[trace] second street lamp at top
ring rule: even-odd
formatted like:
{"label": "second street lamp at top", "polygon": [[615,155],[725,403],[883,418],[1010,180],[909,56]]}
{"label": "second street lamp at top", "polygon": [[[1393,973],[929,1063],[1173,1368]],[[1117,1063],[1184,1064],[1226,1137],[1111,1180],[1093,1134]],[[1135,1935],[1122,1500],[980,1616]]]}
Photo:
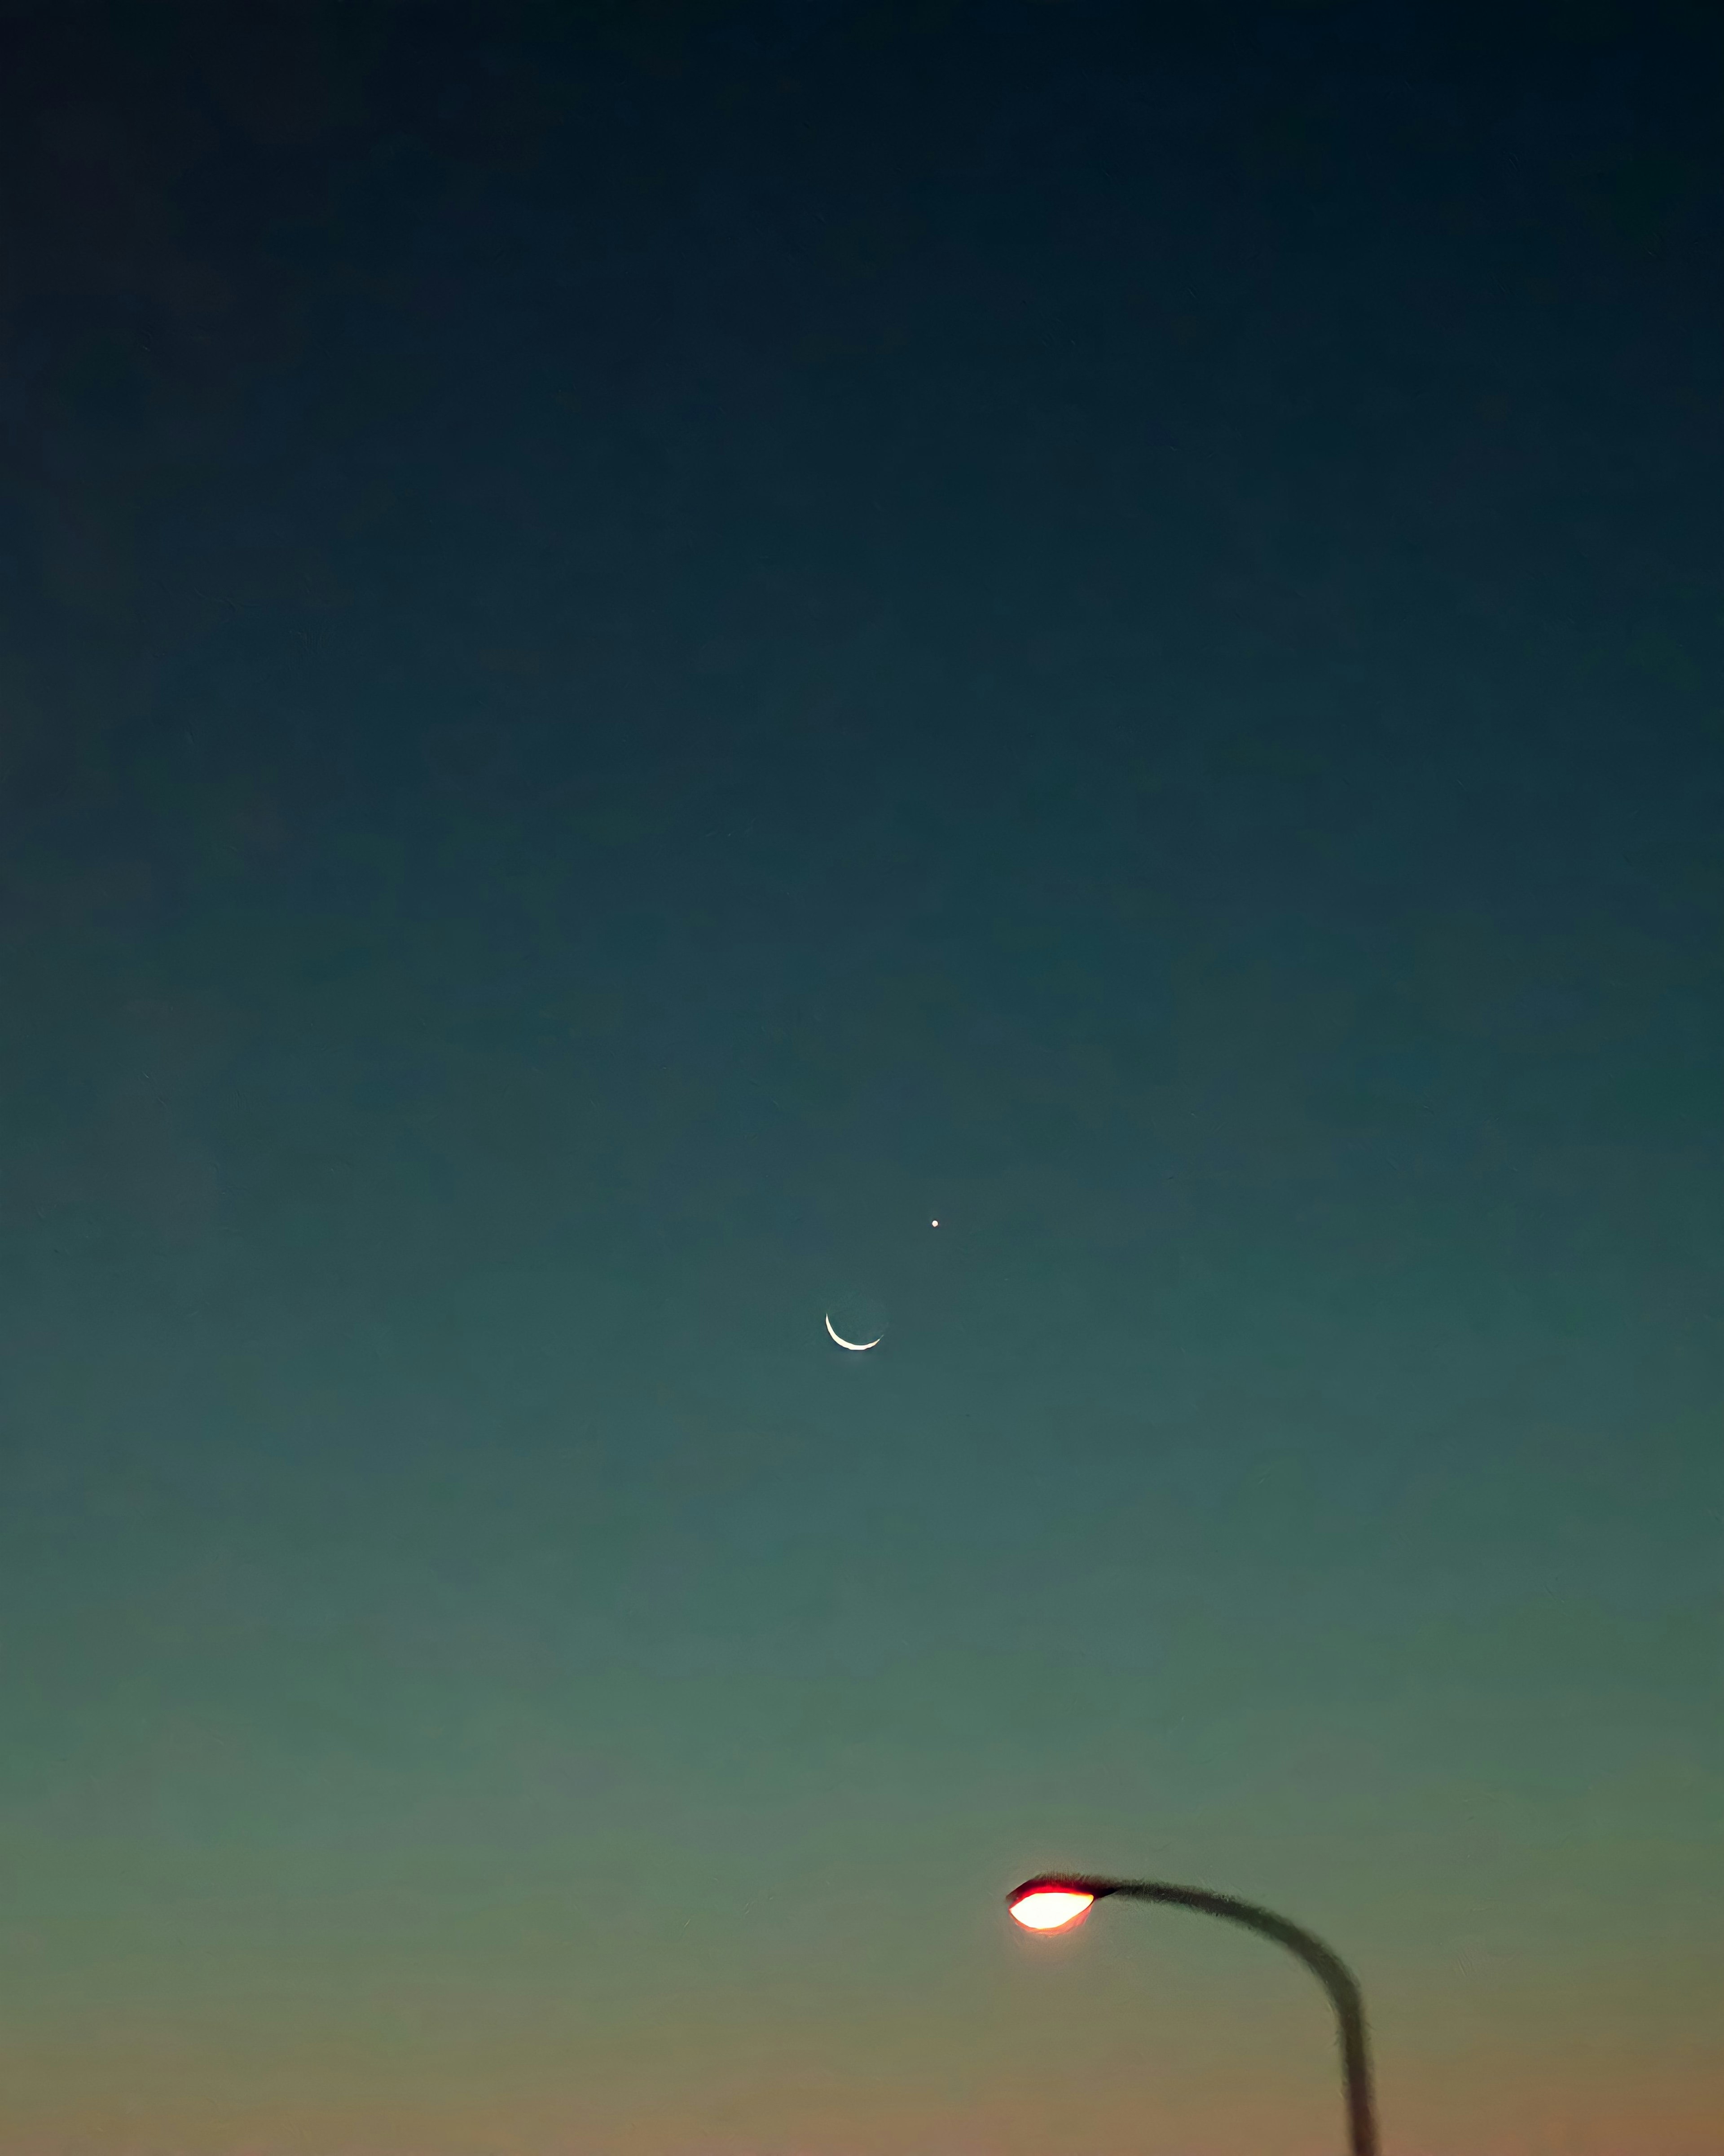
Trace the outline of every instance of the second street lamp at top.
{"label": "second street lamp at top", "polygon": [[1351,2156],[1378,2156],[1378,2144],[1362,1997],[1357,1980],[1337,1955],[1304,1928],[1257,1905],[1206,1890],[1149,1881],[1128,1881],[1080,1875],[1042,1875],[1022,1883],[1007,1899],[1013,1918],[1027,1929],[1042,1933],[1063,1929],[1082,1920],[1095,1902],[1110,1897],[1167,1903],[1224,1917],[1274,1938],[1296,1955],[1322,1982],[1337,2014]]}

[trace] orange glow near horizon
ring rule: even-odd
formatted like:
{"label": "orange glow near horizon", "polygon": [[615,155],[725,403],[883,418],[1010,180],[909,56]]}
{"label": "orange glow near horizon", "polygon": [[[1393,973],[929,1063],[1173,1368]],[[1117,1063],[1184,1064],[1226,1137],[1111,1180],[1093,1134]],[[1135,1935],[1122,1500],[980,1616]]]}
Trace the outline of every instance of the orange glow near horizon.
{"label": "orange glow near horizon", "polygon": [[1066,1927],[1081,1918],[1093,1904],[1094,1896],[1081,1892],[1045,1889],[1025,1894],[1010,1904],[1010,1914],[1019,1924],[1035,1931],[1049,1931]]}

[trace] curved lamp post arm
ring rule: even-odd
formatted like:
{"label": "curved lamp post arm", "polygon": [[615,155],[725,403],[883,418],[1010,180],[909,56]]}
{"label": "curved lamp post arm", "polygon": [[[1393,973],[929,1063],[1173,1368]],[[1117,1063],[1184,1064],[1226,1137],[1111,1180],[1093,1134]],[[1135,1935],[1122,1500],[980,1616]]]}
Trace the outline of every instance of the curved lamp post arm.
{"label": "curved lamp post arm", "polygon": [[1322,1984],[1335,2009],[1338,2026],[1351,2156],[1379,2156],[1362,1995],[1357,1982],[1342,1959],[1310,1932],[1272,1912],[1238,1898],[1204,1890],[1152,1881],[1125,1881],[1070,1874],[1028,1881],[1008,1898],[1013,1902],[1035,1891],[1063,1892],[1100,1899],[1118,1897],[1184,1907],[1232,1921],[1277,1941],[1301,1960]]}

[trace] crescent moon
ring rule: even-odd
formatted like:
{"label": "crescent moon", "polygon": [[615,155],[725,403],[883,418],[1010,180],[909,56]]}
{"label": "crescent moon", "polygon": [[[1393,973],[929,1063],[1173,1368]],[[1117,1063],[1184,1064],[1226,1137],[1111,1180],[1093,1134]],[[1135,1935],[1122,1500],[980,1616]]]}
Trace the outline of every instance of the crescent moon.
{"label": "crescent moon", "polygon": [[881,1336],[875,1341],[864,1343],[852,1342],[842,1337],[833,1327],[829,1314],[825,1318],[826,1329],[834,1341],[842,1348],[855,1352],[862,1352],[879,1344]]}

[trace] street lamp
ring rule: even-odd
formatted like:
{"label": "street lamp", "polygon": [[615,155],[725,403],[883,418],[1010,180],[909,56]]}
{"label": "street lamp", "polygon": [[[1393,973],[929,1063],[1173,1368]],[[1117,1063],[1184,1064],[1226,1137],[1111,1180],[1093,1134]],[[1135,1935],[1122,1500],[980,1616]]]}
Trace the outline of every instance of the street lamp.
{"label": "street lamp", "polygon": [[1078,1875],[1049,1875],[1031,1878],[1008,1896],[1008,1908],[1017,1922],[1033,1931],[1048,1933],[1080,1922],[1095,1902],[1108,1897],[1174,1904],[1229,1919],[1277,1940],[1305,1963],[1323,1984],[1335,2009],[1338,2027],[1351,2156],[1378,2156],[1362,1997],[1356,1979],[1337,1955],[1307,1931],[1267,1910],[1236,1898],[1199,1889],[1152,1882],[1127,1881]]}

